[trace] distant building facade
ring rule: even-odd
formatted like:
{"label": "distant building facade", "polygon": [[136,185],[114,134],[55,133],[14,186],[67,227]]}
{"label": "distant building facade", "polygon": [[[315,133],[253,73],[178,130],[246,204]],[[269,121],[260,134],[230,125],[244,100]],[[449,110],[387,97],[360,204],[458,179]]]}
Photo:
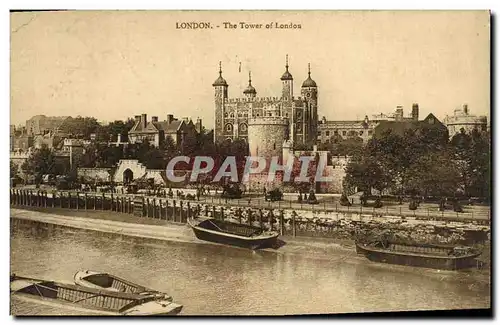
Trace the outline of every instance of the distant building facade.
{"label": "distant building facade", "polygon": [[188,117],[180,120],[175,118],[172,114],[167,115],[167,119],[163,121],[159,121],[157,116],[152,116],[151,121],[147,121],[147,114],[135,115],[135,124],[128,133],[128,139],[130,144],[140,143],[147,140],[153,146],[158,147],[164,142],[166,137],[171,137],[174,143],[178,146],[180,146],[186,138],[195,138],[202,129],[202,120],[198,118],[195,124]]}
{"label": "distant building facade", "polygon": [[428,128],[434,128],[439,129],[444,132],[448,132],[446,126],[440,121],[431,113],[427,117],[422,120],[411,120],[411,119],[392,121],[382,121],[375,127],[374,132],[374,136],[375,138],[383,136],[386,131],[390,130],[395,134],[403,136],[406,130],[417,130],[425,127]]}
{"label": "distant building facade", "polygon": [[36,115],[26,121],[26,129],[28,135],[42,135],[48,132],[58,132],[59,128],[63,123],[69,116],[54,117],[42,115]]}
{"label": "distant building facade", "polygon": [[483,132],[487,131],[488,127],[488,122],[486,116],[479,116],[470,114],[467,103],[463,105],[463,106],[454,110],[454,114],[451,116],[446,116],[443,122],[447,126],[450,138],[454,136],[455,134],[460,133],[462,129],[466,132],[470,132],[475,129]]}
{"label": "distant building facade", "polygon": [[318,126],[317,141],[318,143],[327,144],[341,140],[356,138],[361,139],[365,143],[373,137],[375,128],[383,121],[395,121],[399,122],[408,121],[418,121],[419,117],[419,107],[418,103],[413,103],[410,117],[404,117],[403,106],[398,106],[394,112],[395,113],[387,114],[374,115],[370,120],[367,115],[363,120],[346,120],[328,121],[324,116]]}

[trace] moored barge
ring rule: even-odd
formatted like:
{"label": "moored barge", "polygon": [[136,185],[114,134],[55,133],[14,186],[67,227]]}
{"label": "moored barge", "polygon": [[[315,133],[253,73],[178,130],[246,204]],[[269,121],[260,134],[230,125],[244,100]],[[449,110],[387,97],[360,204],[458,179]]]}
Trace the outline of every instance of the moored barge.
{"label": "moored barge", "polygon": [[90,314],[122,316],[141,316],[164,315],[173,315],[178,314],[183,307],[168,300],[160,299],[154,295],[148,294],[140,294],[120,292],[113,292],[53,281],[37,279],[12,275],[10,281],[10,289],[11,295],[25,301],[62,308],[67,308]]}
{"label": "moored barge", "polygon": [[363,255],[371,261],[385,263],[437,269],[452,270],[456,270],[471,267],[477,264],[473,260],[482,253],[471,247],[465,246],[442,245],[432,244],[410,244],[379,240],[374,242],[366,243],[356,242],[356,252]]}

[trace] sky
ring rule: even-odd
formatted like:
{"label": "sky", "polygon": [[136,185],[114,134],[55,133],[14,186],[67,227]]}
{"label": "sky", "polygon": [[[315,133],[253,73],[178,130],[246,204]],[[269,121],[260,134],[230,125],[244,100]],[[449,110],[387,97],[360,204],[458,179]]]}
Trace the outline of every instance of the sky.
{"label": "sky", "polygon": [[[412,103],[419,103],[421,119],[431,112],[440,119],[453,114],[454,109],[467,103],[471,114],[490,115],[490,38],[489,13],[485,11],[357,11],[130,11],[71,11],[57,12],[11,13],[11,124],[22,124],[33,115],[62,116],[92,116],[103,122],[124,119],[143,113],[165,119],[168,113],[179,117],[202,118],[206,128],[213,128],[214,94],[212,84],[218,76],[219,61],[222,62],[223,76],[229,84],[229,98],[242,97],[242,92],[248,83],[248,71],[252,72],[252,83],[259,97],[280,96],[281,86],[280,78],[285,70],[285,55],[289,56],[289,70],[294,78],[294,94],[300,97],[300,86],[307,77],[307,64],[311,63],[311,77],[318,83],[319,103],[318,114],[330,120],[362,119],[366,115],[393,112],[398,105],[403,105],[406,116],[410,113]],[[184,22],[209,22],[212,29],[177,29],[175,25]],[[263,24],[261,29],[241,29],[239,23]],[[301,29],[277,29],[275,23],[300,25]],[[224,22],[236,23],[237,29],[224,28]],[[272,24],[273,28],[267,29],[265,24]]]}

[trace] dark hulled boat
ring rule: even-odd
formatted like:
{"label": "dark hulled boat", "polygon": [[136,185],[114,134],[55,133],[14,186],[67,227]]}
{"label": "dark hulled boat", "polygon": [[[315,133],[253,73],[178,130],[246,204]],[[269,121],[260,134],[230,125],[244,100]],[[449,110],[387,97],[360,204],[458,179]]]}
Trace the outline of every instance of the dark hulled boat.
{"label": "dark hulled boat", "polygon": [[447,245],[423,244],[406,244],[380,240],[368,243],[364,243],[356,242],[356,253],[365,255],[370,261],[385,263],[437,269],[454,270],[466,268],[475,265],[474,259],[482,254],[472,247]]}
{"label": "dark hulled boat", "polygon": [[150,315],[174,315],[179,313],[183,306],[164,299],[160,298],[153,294],[140,294],[121,292],[114,292],[52,281],[29,278],[12,275],[10,281],[10,294],[24,301],[47,305],[62,308],[67,308],[87,313],[103,315],[117,315],[143,316]]}
{"label": "dark hulled boat", "polygon": [[196,237],[202,240],[237,246],[246,248],[255,249],[270,247],[275,247],[279,233],[275,231],[266,231],[262,228],[258,227],[219,220],[212,218],[197,218],[195,219],[188,219],[188,223],[192,228]]}

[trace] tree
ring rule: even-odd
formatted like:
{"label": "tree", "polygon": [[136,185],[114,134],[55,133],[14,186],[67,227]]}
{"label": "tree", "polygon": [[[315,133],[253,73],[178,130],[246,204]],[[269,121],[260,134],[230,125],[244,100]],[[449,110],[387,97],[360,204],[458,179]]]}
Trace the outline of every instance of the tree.
{"label": "tree", "polygon": [[34,177],[36,183],[38,184],[42,181],[42,177],[44,174],[55,173],[57,172],[55,162],[55,158],[51,150],[49,150],[45,144],[42,148],[35,150],[33,154],[23,163],[21,167],[24,173]]}
{"label": "tree", "polygon": [[125,142],[129,132],[135,124],[135,120],[130,118],[129,117],[126,121],[118,120],[111,122],[104,126],[99,125],[96,131],[97,132],[97,136],[100,141],[109,141],[111,138],[113,141],[117,140],[117,135],[120,134],[122,138],[121,142]]}
{"label": "tree", "polygon": [[475,130],[469,133],[462,131],[455,135],[451,140],[451,144],[453,157],[460,175],[460,184],[463,189],[466,196],[490,197],[491,157],[491,145],[490,134],[486,132],[482,132]]}
{"label": "tree", "polygon": [[17,165],[11,161],[10,162],[10,178],[13,178],[18,176],[18,165]]}
{"label": "tree", "polygon": [[95,118],[91,117],[84,117],[78,116],[75,118],[69,117],[62,123],[60,127],[60,131],[74,137],[80,138],[89,139],[92,133],[96,133],[100,127],[100,125]]}

